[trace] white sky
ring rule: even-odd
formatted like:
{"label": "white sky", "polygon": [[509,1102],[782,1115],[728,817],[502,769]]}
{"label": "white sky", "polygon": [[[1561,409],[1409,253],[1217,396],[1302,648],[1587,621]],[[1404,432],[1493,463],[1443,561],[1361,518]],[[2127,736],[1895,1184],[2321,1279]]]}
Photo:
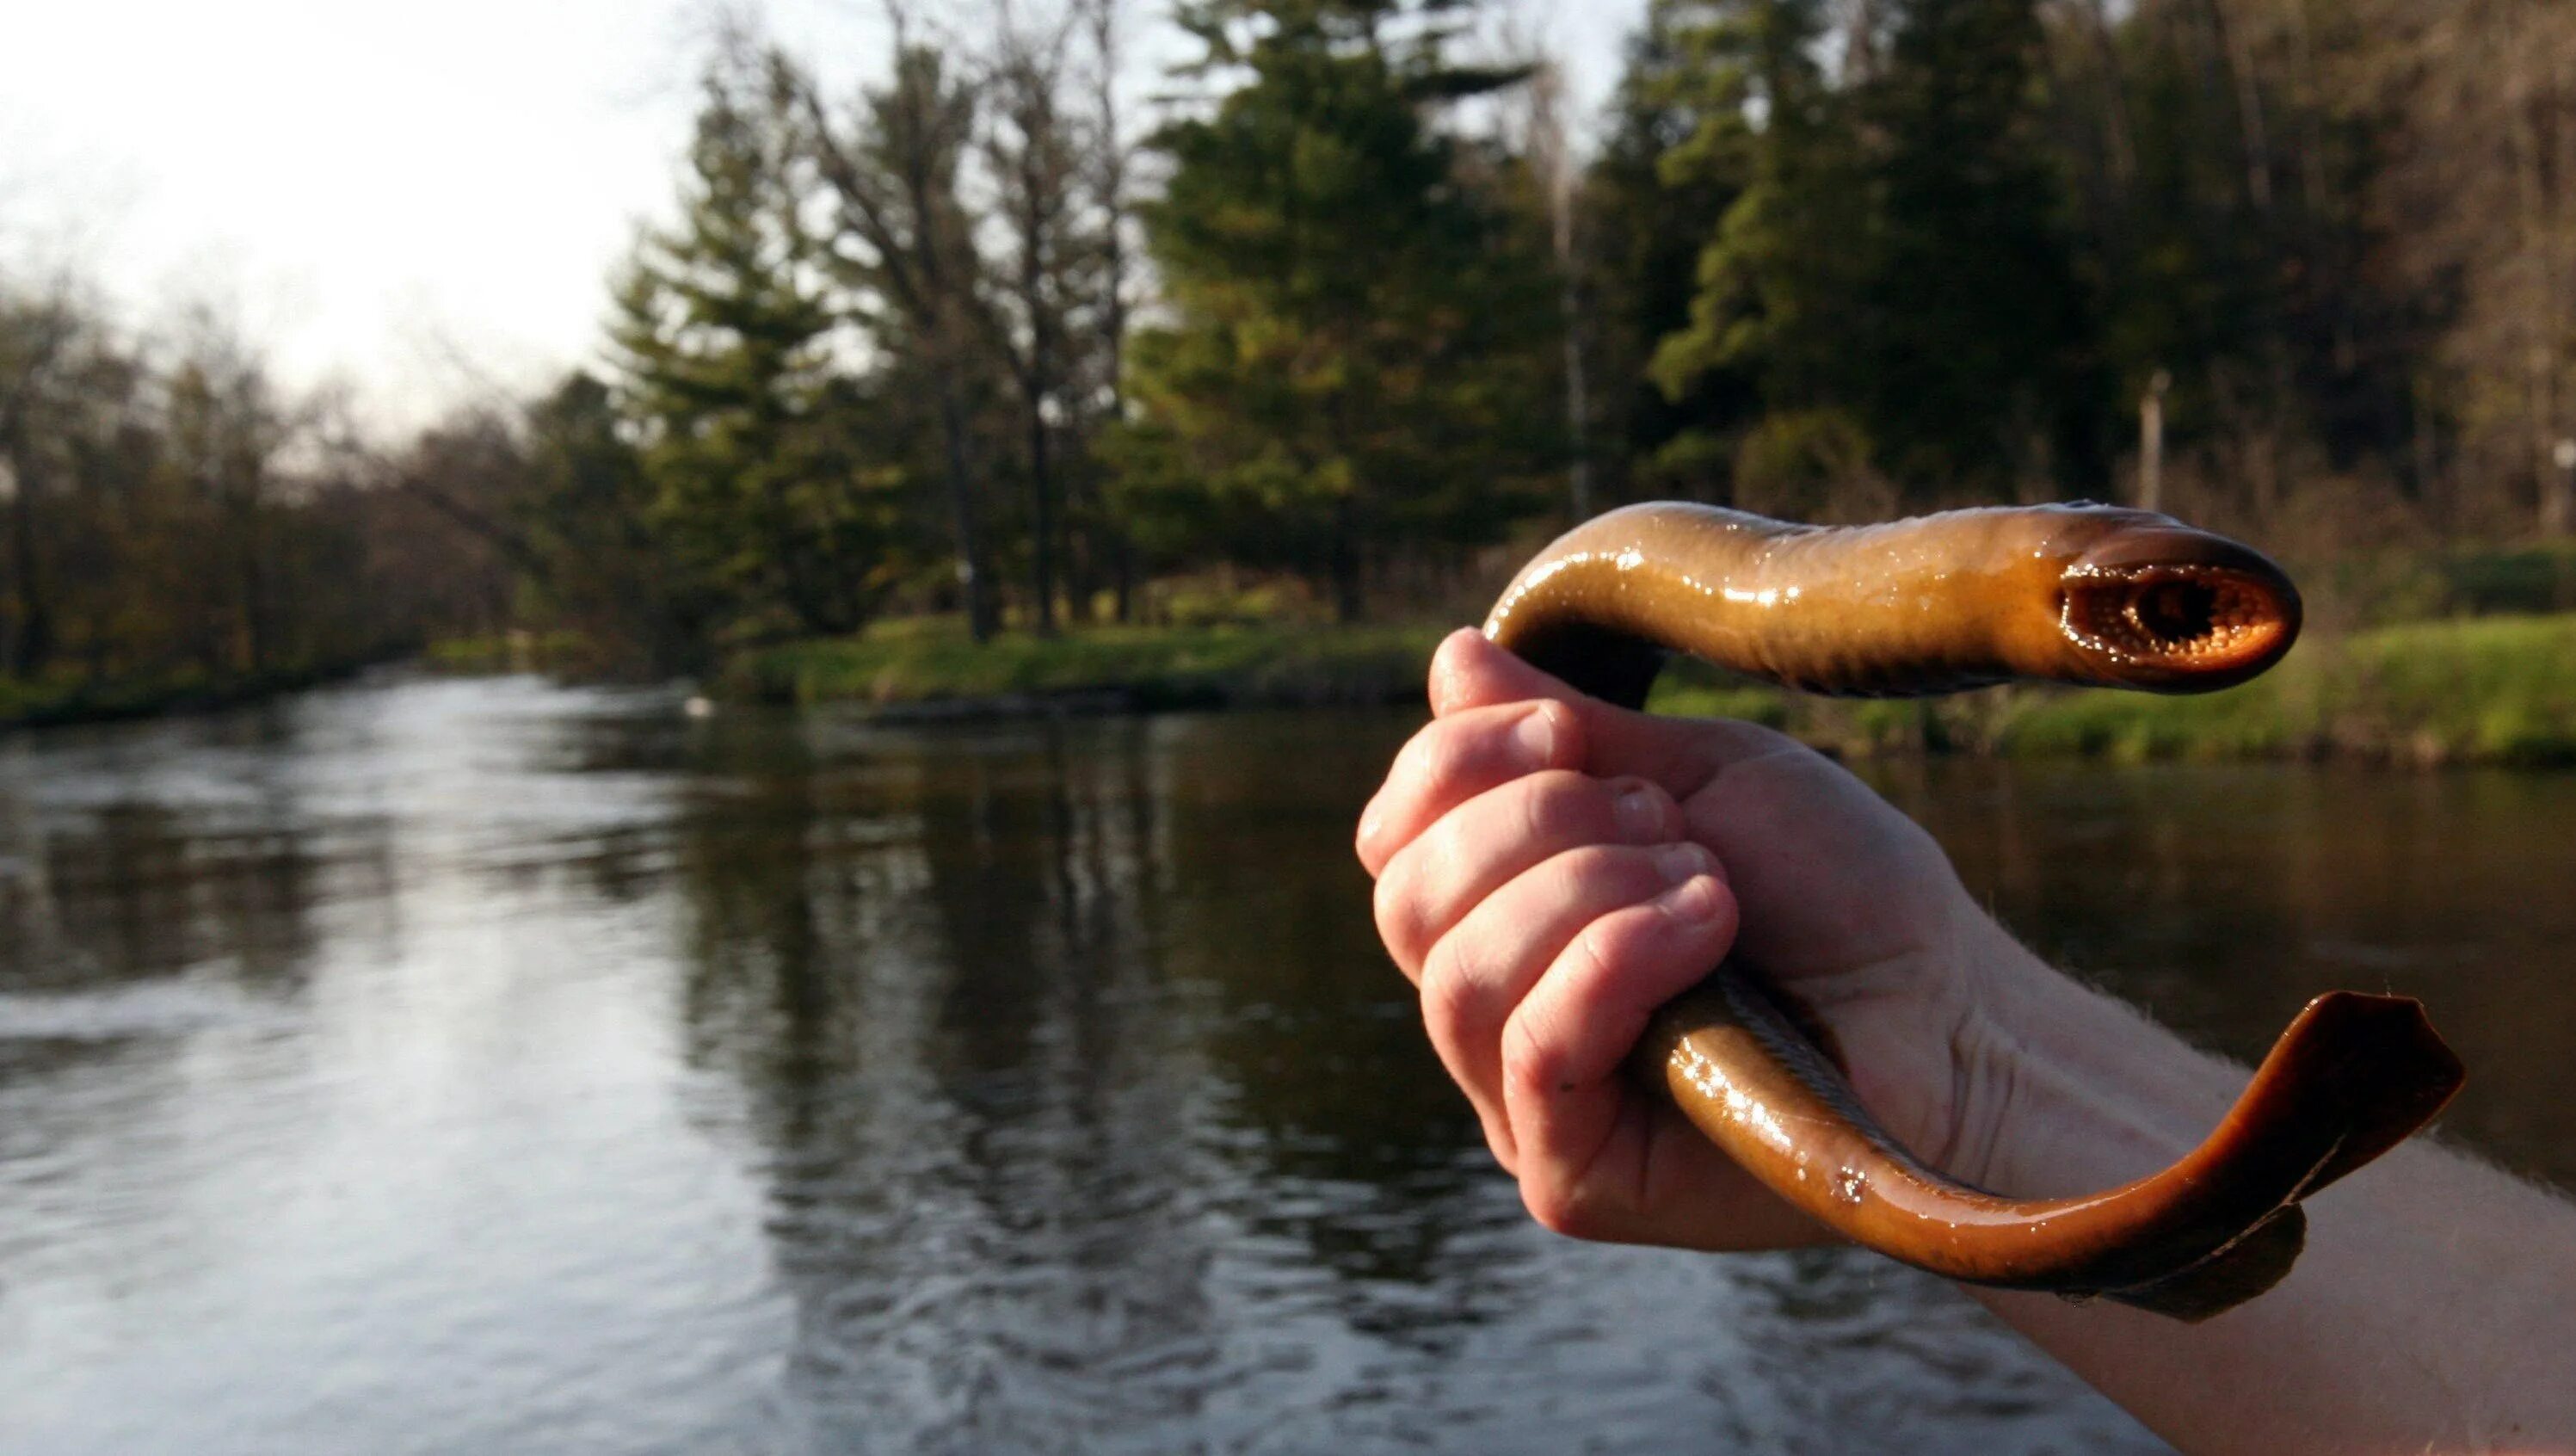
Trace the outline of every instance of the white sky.
{"label": "white sky", "polygon": [[[137,324],[208,303],[269,350],[289,384],[347,383],[367,420],[391,429],[416,425],[485,388],[519,389],[592,355],[606,304],[606,278],[641,220],[670,210],[709,9],[701,0],[448,0],[435,6],[371,0],[0,0],[0,268],[74,264]],[[1645,0],[1523,0],[1532,30],[1555,40],[1582,101],[1595,105],[1615,81],[1621,43]],[[772,0],[770,28],[837,78],[873,77],[884,65],[887,35],[868,0]],[[1143,54],[1177,55],[1160,0],[1132,0]],[[980,0],[926,0],[962,25],[988,12]]]}

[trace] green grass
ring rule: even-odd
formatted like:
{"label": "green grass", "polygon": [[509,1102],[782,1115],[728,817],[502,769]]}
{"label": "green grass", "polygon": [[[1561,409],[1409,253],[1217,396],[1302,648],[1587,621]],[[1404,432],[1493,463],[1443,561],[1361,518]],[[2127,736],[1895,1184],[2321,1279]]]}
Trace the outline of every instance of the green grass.
{"label": "green grass", "polygon": [[461,674],[480,674],[525,671],[581,670],[597,655],[579,633],[562,630],[539,632],[516,630],[480,636],[444,638],[430,643],[422,653],[423,662],[433,670]]}
{"label": "green grass", "polygon": [[195,668],[177,668],[144,675],[95,680],[71,672],[35,679],[0,677],[0,730],[102,722],[232,706],[307,688],[345,676],[365,665],[365,659],[275,669],[264,673],[211,676]]}
{"label": "green grass", "polygon": [[2377,628],[2336,642],[2306,643],[2274,673],[2231,692],[2190,699],[2090,693],[2036,696],[2000,723],[1996,747],[2008,753],[2078,753],[2123,759],[2342,755],[2406,761],[2529,764],[2576,762],[2576,615],[2468,619]]}
{"label": "green grass", "polygon": [[989,702],[1086,694],[1114,694],[1121,704],[1140,708],[1386,702],[1421,698],[1424,663],[1441,635],[1439,628],[1222,625],[1165,628],[1107,627],[1073,629],[1051,639],[1013,633],[978,646],[951,617],[883,623],[860,637],[800,642],[744,653],[727,666],[719,685],[727,694],[780,702],[858,701],[886,707],[941,702]]}
{"label": "green grass", "polygon": [[2013,756],[2075,756],[2120,760],[2343,756],[2427,763],[2576,763],[2576,615],[2476,618],[2381,627],[2338,639],[2311,636],[2273,673],[2235,690],[2190,697],[2024,687],[1994,690],[1930,704],[1814,700],[1763,688],[1724,685],[1703,670],[1668,675],[1651,705],[1660,712],[1752,718],[1851,755],[1925,746]]}
{"label": "green grass", "polygon": [[[2079,756],[2120,760],[2354,756],[2406,762],[2576,763],[2576,615],[2464,618],[2377,628],[2338,639],[2314,634],[2274,673],[2233,691],[2190,697],[2036,688],[1994,690],[1930,703],[1823,700],[1735,682],[1694,663],[1676,663],[1659,683],[1650,707],[1665,714],[1749,718],[1853,756],[1925,748],[2016,756]],[[1079,629],[1050,640],[1015,634],[978,647],[952,618],[889,622],[858,638],[799,642],[739,656],[718,685],[727,695],[793,703],[854,701],[891,709],[945,703],[1002,708],[1086,694],[1108,709],[1421,701],[1423,665],[1442,634],[1440,628],[1261,625]]]}

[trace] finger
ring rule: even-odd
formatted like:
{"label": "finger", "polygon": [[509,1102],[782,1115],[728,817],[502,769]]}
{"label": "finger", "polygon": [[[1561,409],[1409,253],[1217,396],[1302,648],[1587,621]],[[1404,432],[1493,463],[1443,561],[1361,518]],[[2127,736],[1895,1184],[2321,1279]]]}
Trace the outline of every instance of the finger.
{"label": "finger", "polygon": [[1586,753],[1578,766],[1597,775],[1629,774],[1651,779],[1679,798],[1688,798],[1733,764],[1773,754],[1812,752],[1786,736],[1752,724],[1732,721],[1663,718],[1619,708],[1584,695],[1468,628],[1445,638],[1431,663],[1429,692],[1436,717],[1481,710],[1498,703],[1537,699],[1563,703],[1573,711]]}
{"label": "finger", "polygon": [[1385,783],[1362,814],[1355,845],[1361,861],[1372,875],[1378,874],[1393,855],[1459,803],[1507,781],[1550,768],[1573,768],[1582,761],[1580,728],[1573,710],[1558,702],[1509,702],[1462,711],[1424,727],[1399,752]]}
{"label": "finger", "polygon": [[[1602,1218],[1601,1203],[1633,1211],[1647,1164],[1635,1142],[1648,1133],[1644,1094],[1619,1072],[1655,1009],[1714,970],[1730,945],[1738,920],[1733,896],[1715,875],[1695,875],[1651,901],[1602,916],[1578,934],[1511,1012],[1502,1034],[1502,1088],[1525,1197],[1540,1220],[1554,1228]],[[1633,1156],[1606,1160],[1604,1155],[1622,1147]]]}
{"label": "finger", "polygon": [[1639,905],[1697,876],[1717,873],[1715,856],[1699,845],[1680,843],[1651,847],[1593,845],[1563,852],[1524,872],[1478,904],[1432,948],[1424,963],[1420,992],[1426,1029],[1446,1068],[1476,1106],[1497,1159],[1507,1168],[1515,1167],[1515,1143],[1505,1111],[1501,1080],[1503,1029],[1516,1006],[1580,931],[1615,911]]}
{"label": "finger", "polygon": [[1577,1238],[1725,1251],[1803,1247],[1840,1242],[1838,1235],[1768,1189],[1690,1124],[1669,1100],[1640,1088],[1621,1088],[1612,1130],[1595,1159],[1577,1171],[1526,1157],[1514,1171],[1530,1214],[1549,1230]]}
{"label": "finger", "polygon": [[1661,789],[1640,779],[1603,780],[1565,770],[1551,770],[1519,778],[1466,801],[1447,813],[1390,859],[1378,879],[1374,906],[1380,935],[1399,967],[1418,984],[1423,961],[1432,946],[1484,898],[1532,866],[1566,850],[1589,844],[1658,844],[1678,839],[1682,823],[1679,805]]}

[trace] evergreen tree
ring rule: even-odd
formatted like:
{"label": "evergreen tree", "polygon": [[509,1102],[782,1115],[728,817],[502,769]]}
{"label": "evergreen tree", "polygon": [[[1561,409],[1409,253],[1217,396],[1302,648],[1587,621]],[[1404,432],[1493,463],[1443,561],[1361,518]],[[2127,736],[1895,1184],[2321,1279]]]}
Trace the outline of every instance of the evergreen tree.
{"label": "evergreen tree", "polygon": [[1690,328],[1702,258],[1726,213],[1748,185],[1751,154],[1744,144],[1746,96],[1738,78],[1711,74],[1695,43],[1705,0],[1652,0],[1640,31],[1632,37],[1602,149],[1584,180],[1584,214],[1589,224],[1587,284],[1600,303],[1594,330],[1595,374],[1607,382],[1595,436],[1610,443],[1615,493],[1724,497],[1729,482],[1714,442],[1739,430],[1760,405],[1751,380],[1741,368],[1711,364],[1676,380],[1672,393],[1658,386],[1648,367],[1661,340]]}
{"label": "evergreen tree", "polygon": [[804,196],[794,181],[786,120],[774,101],[733,67],[710,74],[690,156],[684,218],[675,229],[646,237],[618,287],[613,332],[628,414],[642,425],[644,471],[652,487],[651,519],[683,570],[723,593],[733,631],[843,633],[862,625],[895,580],[900,498],[884,475],[857,458],[847,427],[848,389],[838,377],[832,344],[839,322],[826,291],[821,247],[804,220]]}
{"label": "evergreen tree", "polygon": [[1658,163],[1664,180],[1732,188],[1734,196],[1701,252],[1687,326],[1663,339],[1650,366],[1655,379],[1675,401],[1729,373],[1750,382],[1767,414],[1731,450],[1703,430],[1685,431],[1663,447],[1666,472],[1720,473],[1712,457],[1724,453],[1731,490],[1754,507],[1813,514],[1821,503],[1801,493],[1814,484],[1836,486],[1866,465],[1870,451],[1856,374],[1874,323],[1860,304],[1878,256],[1864,161],[1846,97],[1834,92],[1817,59],[1823,20],[1818,0],[1702,0],[1666,7],[1676,87],[1687,88],[1694,127]]}
{"label": "evergreen tree", "polygon": [[1079,329],[1097,286],[1094,277],[1099,249],[1082,206],[1085,139],[1069,109],[1071,27],[1021,29],[1006,23],[986,84],[994,99],[995,124],[986,130],[982,156],[996,184],[995,212],[1006,252],[988,332],[1017,393],[1028,491],[1032,608],[1037,632],[1053,634],[1063,530],[1065,468],[1059,438],[1078,403],[1071,397],[1085,340]]}
{"label": "evergreen tree", "polygon": [[1884,69],[1864,89],[1862,114],[1886,144],[1874,167],[1878,244],[1864,301],[1874,325],[1859,391],[1882,464],[1924,497],[1999,483],[2019,474],[2093,481],[2103,474],[2084,412],[2100,395],[2078,354],[2085,320],[2037,106],[2041,34],[2033,0],[1911,0],[1898,18]]}
{"label": "evergreen tree", "polygon": [[1200,68],[1247,76],[1205,116],[1172,123],[1156,140],[1173,165],[1165,195],[1144,210],[1171,323],[1136,339],[1132,377],[1146,420],[1127,457],[1145,469],[1127,495],[1147,527],[1215,534],[1243,557],[1321,570],[1345,619],[1360,615],[1364,572],[1373,551],[1485,540],[1533,507],[1556,427],[1555,297],[1543,251],[1465,180],[1465,149],[1424,121],[1436,102],[1496,88],[1517,76],[1450,66],[1442,56],[1451,5],[1381,0],[1200,0],[1179,14],[1206,52]]}
{"label": "evergreen tree", "polygon": [[964,197],[964,176],[982,105],[976,89],[955,75],[939,49],[911,42],[906,7],[891,5],[897,31],[893,73],[887,84],[866,90],[846,124],[833,119],[811,77],[782,55],[770,59],[774,92],[793,106],[802,125],[798,137],[835,203],[837,229],[828,258],[834,276],[854,301],[855,321],[900,372],[911,374],[934,407],[957,577],[974,641],[987,641],[1001,625],[997,583],[988,563],[986,507],[978,476],[978,419],[989,391],[993,321],[975,219]]}
{"label": "evergreen tree", "polygon": [[[2080,476],[2098,473],[2098,389],[2080,354],[2084,319],[2038,105],[2035,68],[2042,36],[2031,0],[1916,0],[1845,36],[1839,77],[1822,66],[1823,7],[1815,0],[1701,0],[1658,7],[1677,80],[1694,98],[1695,130],[1662,157],[1666,177],[1742,182],[1701,257],[1689,322],[1659,345],[1652,372],[1671,398],[1733,372],[1755,385],[1765,412],[1732,450],[1733,485],[1759,507],[1814,512],[1839,503],[1873,513],[1897,503],[1873,482],[1883,470],[1922,502],[2072,465]],[[1667,459],[1711,453],[1717,441],[1686,433],[1664,447]]]}
{"label": "evergreen tree", "polygon": [[530,562],[531,585],[547,618],[580,629],[601,656],[632,656],[636,666],[662,671],[700,670],[728,605],[726,590],[679,558],[679,534],[660,530],[654,485],[641,454],[625,437],[612,390],[588,373],[575,372],[527,411],[531,486],[517,510]]}

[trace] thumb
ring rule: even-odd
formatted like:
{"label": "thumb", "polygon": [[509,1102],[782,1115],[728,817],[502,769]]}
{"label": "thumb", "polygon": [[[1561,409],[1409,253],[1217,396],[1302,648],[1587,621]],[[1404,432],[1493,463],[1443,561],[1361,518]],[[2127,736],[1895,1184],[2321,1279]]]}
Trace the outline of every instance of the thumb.
{"label": "thumb", "polygon": [[1726,768],[1752,758],[1809,750],[1783,735],[1752,724],[1733,721],[1661,718],[1621,708],[1585,695],[1492,642],[1476,629],[1459,629],[1441,642],[1430,667],[1429,698],[1435,717],[1500,703],[1546,699],[1573,707],[1581,721],[1585,771],[1599,777],[1636,776],[1651,779],[1679,799],[1695,793]]}

